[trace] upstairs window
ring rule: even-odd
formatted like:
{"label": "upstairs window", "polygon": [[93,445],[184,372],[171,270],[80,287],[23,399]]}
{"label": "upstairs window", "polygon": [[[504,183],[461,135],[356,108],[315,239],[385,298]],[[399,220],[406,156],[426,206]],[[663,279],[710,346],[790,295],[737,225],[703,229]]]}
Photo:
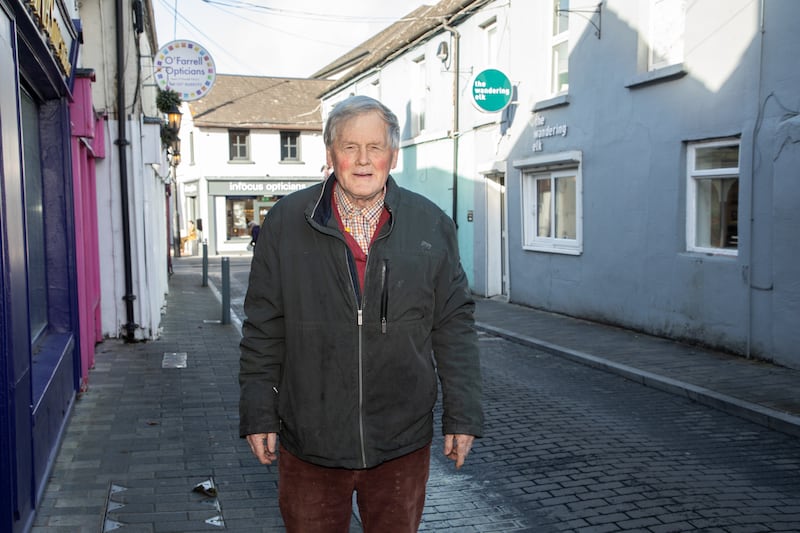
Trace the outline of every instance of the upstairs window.
{"label": "upstairs window", "polygon": [[246,130],[229,130],[229,161],[250,161],[249,148],[249,143],[250,133]]}
{"label": "upstairs window", "polygon": [[651,0],[650,9],[649,51],[648,62],[648,70],[654,70],[683,62],[684,48],[685,7],[686,0]]}
{"label": "upstairs window", "polygon": [[569,0],[552,0],[552,27],[551,50],[551,90],[553,94],[559,94],[567,92],[568,88],[569,53]]}
{"label": "upstairs window", "polygon": [[424,55],[414,59],[415,73],[415,86],[416,84],[415,95],[412,104],[412,135],[418,135],[425,131],[426,127],[426,113],[428,86],[427,66]]}
{"label": "upstairs window", "polygon": [[281,162],[295,162],[300,161],[299,144],[300,132],[281,131],[280,135],[281,151]]}
{"label": "upstairs window", "polygon": [[493,17],[480,25],[484,33],[485,63],[486,65],[491,66],[497,64],[499,47],[497,26],[496,17]]}
{"label": "upstairs window", "polygon": [[738,255],[739,150],[739,140],[723,140],[721,141],[690,144],[688,152],[687,191],[687,249],[691,251],[727,255]]}

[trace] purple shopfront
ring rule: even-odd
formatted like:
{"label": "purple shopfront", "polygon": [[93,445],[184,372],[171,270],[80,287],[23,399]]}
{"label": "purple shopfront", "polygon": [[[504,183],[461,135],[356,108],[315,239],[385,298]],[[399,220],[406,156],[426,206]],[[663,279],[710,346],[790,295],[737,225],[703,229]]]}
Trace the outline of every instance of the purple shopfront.
{"label": "purple shopfront", "polygon": [[103,156],[102,128],[98,128],[91,100],[91,71],[76,71],[79,46],[79,21],[72,19],[66,1],[0,0],[0,71],[3,77],[0,92],[0,532],[21,533],[29,531],[79,390],[86,385],[99,329],[97,210],[95,199],[95,159]]}

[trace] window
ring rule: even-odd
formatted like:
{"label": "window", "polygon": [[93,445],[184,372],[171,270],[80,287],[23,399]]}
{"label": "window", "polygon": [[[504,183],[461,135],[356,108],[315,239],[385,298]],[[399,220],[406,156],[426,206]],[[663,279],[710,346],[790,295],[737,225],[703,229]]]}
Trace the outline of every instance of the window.
{"label": "window", "polygon": [[280,133],[281,151],[281,161],[300,161],[299,146],[299,142],[300,132],[292,132],[284,131]]}
{"label": "window", "polygon": [[492,17],[491,19],[480,25],[480,26],[484,31],[485,53],[485,63],[490,66],[495,64],[497,62],[498,54],[498,37],[496,17]]}
{"label": "window", "polygon": [[684,44],[685,0],[651,0],[650,11],[650,35],[648,63],[648,70],[653,70],[683,62]]}
{"label": "window", "polygon": [[21,99],[25,196],[25,206],[26,210],[25,223],[27,243],[29,312],[31,329],[31,341],[34,342],[46,329],[48,325],[47,261],[45,235],[44,190],[41,163],[39,127],[39,109],[35,101],[24,91],[20,92]]}
{"label": "window", "polygon": [[427,69],[424,55],[414,59],[415,67],[415,83],[416,89],[414,93],[415,94],[412,105],[412,135],[417,135],[425,131],[426,127],[426,104],[428,89]]}
{"label": "window", "polygon": [[739,144],[738,140],[723,140],[721,141],[691,144],[688,151],[687,192],[687,250],[725,255],[736,255],[738,251]]}
{"label": "window", "polygon": [[581,242],[580,173],[577,167],[554,170],[541,170],[533,168],[524,172],[522,185],[523,193],[523,248],[531,250],[573,254],[581,253]]}
{"label": "window", "polygon": [[229,130],[229,161],[250,161],[249,150],[249,131],[245,130]]}
{"label": "window", "polygon": [[551,90],[553,94],[565,93],[568,89],[569,51],[569,0],[553,0],[553,18],[551,48]]}

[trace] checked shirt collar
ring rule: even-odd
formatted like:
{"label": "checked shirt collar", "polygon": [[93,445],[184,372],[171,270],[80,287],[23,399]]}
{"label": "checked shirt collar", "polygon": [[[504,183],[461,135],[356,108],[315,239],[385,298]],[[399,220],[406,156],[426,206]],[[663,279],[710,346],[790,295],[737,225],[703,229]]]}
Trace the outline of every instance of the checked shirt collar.
{"label": "checked shirt collar", "polygon": [[337,209],[344,226],[345,231],[351,234],[362,250],[366,255],[368,252],[369,245],[376,229],[384,207],[385,187],[382,192],[372,205],[364,208],[360,208],[354,205],[347,197],[337,182],[334,191]]}

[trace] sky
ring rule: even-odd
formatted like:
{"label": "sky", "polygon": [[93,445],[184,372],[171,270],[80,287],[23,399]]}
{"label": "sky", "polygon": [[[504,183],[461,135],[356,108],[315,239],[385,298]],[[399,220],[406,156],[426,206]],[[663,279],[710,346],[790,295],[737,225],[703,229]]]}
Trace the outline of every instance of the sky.
{"label": "sky", "polygon": [[206,48],[213,58],[218,74],[228,74],[305,78],[312,74],[421,5],[435,5],[439,0],[152,0],[159,48],[172,40],[191,40]]}

